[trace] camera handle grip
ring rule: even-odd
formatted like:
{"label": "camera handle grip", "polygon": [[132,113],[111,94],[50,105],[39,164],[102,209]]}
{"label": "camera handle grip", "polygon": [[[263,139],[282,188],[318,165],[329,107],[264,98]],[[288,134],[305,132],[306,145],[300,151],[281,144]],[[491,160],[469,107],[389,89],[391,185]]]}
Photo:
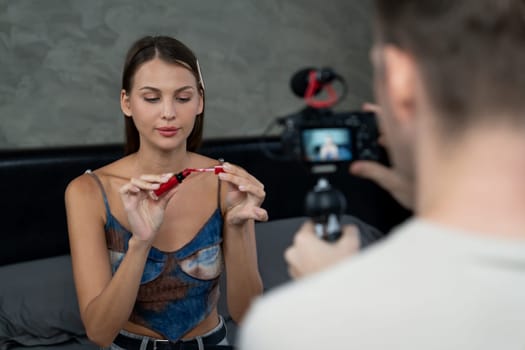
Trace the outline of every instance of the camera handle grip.
{"label": "camera handle grip", "polygon": [[318,237],[329,242],[335,242],[340,238],[342,233],[341,222],[341,215],[345,212],[346,206],[346,200],[342,192],[330,185],[327,179],[320,178],[314,188],[307,193],[305,204],[306,215],[314,221],[316,233]]}

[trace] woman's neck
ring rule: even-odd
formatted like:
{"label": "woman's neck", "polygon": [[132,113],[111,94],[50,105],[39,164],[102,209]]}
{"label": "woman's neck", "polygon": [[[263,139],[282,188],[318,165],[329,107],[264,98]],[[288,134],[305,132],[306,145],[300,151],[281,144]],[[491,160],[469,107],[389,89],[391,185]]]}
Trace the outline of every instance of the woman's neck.
{"label": "woman's neck", "polygon": [[153,150],[142,146],[134,155],[134,159],[135,167],[140,174],[158,174],[176,172],[182,171],[184,168],[189,166],[190,153],[184,149],[167,152],[159,152],[159,150]]}

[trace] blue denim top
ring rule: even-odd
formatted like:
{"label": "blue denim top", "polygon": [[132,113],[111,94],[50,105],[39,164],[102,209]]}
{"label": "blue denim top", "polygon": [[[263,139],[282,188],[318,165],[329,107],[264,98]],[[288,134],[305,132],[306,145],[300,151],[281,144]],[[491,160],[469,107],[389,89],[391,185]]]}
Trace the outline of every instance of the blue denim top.
{"label": "blue denim top", "polygon": [[[223,269],[223,262],[221,246],[223,220],[219,206],[193,239],[181,248],[173,252],[164,252],[154,247],[150,249],[141,280],[137,298],[129,320],[157,332],[172,341],[177,341],[185,334],[203,321],[216,306],[219,298],[219,278]],[[107,197],[101,182],[97,176],[90,172],[101,188],[106,210],[105,234],[110,256],[113,274],[115,273],[127,252],[129,240],[132,235],[111,213]]]}

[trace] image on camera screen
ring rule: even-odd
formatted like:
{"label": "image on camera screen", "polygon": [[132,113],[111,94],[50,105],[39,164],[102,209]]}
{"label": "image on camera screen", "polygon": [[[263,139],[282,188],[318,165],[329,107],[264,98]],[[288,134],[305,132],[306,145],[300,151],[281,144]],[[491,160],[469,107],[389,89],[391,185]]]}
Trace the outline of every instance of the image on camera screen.
{"label": "image on camera screen", "polygon": [[347,128],[311,128],[311,129],[302,129],[302,143],[303,157],[305,161],[316,163],[328,162],[347,162],[352,160],[352,143],[350,130]]}

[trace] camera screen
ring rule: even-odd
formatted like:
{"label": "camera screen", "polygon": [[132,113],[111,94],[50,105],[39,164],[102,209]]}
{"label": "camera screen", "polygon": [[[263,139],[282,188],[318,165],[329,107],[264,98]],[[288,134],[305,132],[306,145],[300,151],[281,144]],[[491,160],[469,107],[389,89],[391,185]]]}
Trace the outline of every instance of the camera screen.
{"label": "camera screen", "polygon": [[312,162],[343,162],[352,160],[352,142],[350,129],[346,128],[314,128],[310,129],[302,129],[302,148],[304,161]]}

